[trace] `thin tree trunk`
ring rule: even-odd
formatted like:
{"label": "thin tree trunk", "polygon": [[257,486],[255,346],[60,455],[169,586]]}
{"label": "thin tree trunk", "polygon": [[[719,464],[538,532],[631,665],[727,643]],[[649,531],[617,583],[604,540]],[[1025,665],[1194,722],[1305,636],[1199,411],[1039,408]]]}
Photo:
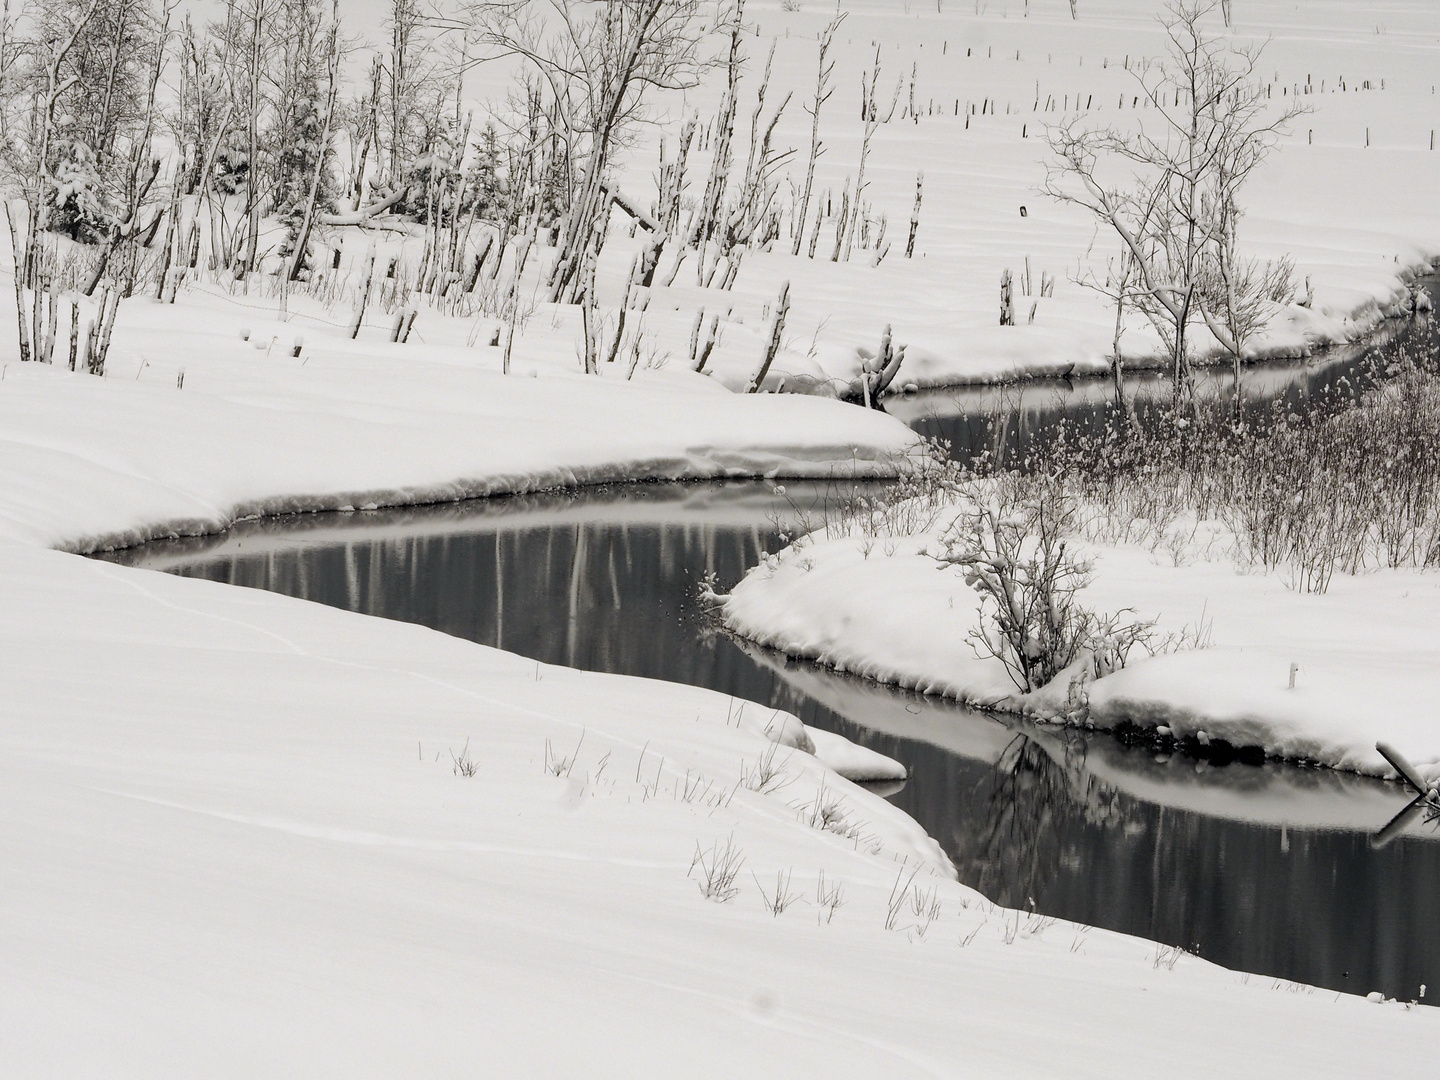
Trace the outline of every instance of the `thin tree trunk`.
{"label": "thin tree trunk", "polygon": [[780,346],[789,305],[789,284],[788,279],[782,286],[772,327],[772,332],[767,344],[765,357],[747,389],[747,393],[757,393],[762,386]]}
{"label": "thin tree trunk", "polygon": [[[29,238],[27,234],[27,254],[22,254],[18,233],[13,218],[9,200],[3,200],[6,219],[12,246],[12,253],[15,270],[13,277],[16,296],[18,341],[19,353],[21,362],[28,362],[31,357],[29,336],[26,323],[26,309],[22,267],[28,260]],[[28,235],[29,215],[27,206],[26,229]]]}
{"label": "thin tree trunk", "polygon": [[328,86],[325,118],[323,123],[319,151],[301,224],[294,245],[292,264],[287,276],[289,281],[297,280],[304,263],[310,234],[313,224],[318,194],[326,163],[326,157],[335,109],[338,85],[337,72],[339,58],[338,27],[332,24],[328,63]]}

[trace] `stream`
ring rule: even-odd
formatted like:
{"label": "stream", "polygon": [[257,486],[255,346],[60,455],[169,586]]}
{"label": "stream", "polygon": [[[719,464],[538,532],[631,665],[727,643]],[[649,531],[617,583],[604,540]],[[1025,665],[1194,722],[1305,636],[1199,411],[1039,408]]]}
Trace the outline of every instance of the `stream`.
{"label": "stream", "polygon": [[788,483],[784,501],[764,482],[641,484],[406,509],[301,515],[242,523],[220,536],[163,541],[106,556],[125,563],[289,594],[341,608],[416,623],[549,663],[698,684],[784,710],[904,762],[912,777],[887,797],[912,815],[950,854],[962,880],[998,903],[1179,945],[1235,970],[1341,990],[1415,999],[1421,984],[1440,985],[1440,836],[1420,825],[1381,850],[1367,841],[1406,800],[1398,786],[1323,770],[1235,763],[1220,767],[1125,747],[1111,737],[990,717],[949,702],[884,687],[739,643],[713,629],[696,596],[707,573],[731,583],[779,542],[777,522],[792,502],[817,509],[835,491],[825,485]]}
{"label": "stream", "polygon": [[[1382,849],[1368,839],[1408,800],[1399,786],[1335,772],[1271,763],[1217,765],[1126,746],[1109,735],[1034,725],[834,673],[717,633],[698,601],[699,584],[710,574],[726,587],[780,543],[781,523],[844,492],[829,484],[788,482],[783,499],[763,481],[711,484],[634,484],[416,508],[300,515],[245,522],[218,536],[162,541],[100,556],[118,562],[278,592],[345,609],[415,623],[552,664],[695,684],[795,713],[807,724],[834,731],[905,763],[911,779],[883,793],[917,820],[948,851],[962,880],[997,903],[1177,945],[1227,967],[1276,980],[1412,1000],[1426,983],[1440,992],[1440,829],[1419,824]],[[1060,427],[1092,431],[1114,416],[1113,388],[1107,379],[923,392],[890,399],[886,408],[923,434],[950,442],[952,456],[1014,462]],[[1368,388],[1405,350],[1440,345],[1434,321],[1393,320],[1370,344],[1337,350],[1316,362],[1254,365],[1243,372],[1245,416],[1258,422],[1274,408],[1297,413]],[[1163,374],[1129,375],[1126,387],[1142,424],[1158,417],[1169,390]],[[1196,399],[1230,408],[1234,375],[1211,369],[1197,374]]]}

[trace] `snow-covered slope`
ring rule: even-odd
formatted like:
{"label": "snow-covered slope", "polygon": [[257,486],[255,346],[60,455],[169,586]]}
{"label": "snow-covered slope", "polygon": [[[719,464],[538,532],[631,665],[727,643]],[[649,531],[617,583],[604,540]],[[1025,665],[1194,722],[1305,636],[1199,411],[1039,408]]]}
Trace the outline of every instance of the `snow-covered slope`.
{"label": "snow-covered slope", "polygon": [[[673,1070],[688,1076],[1356,1076],[1368,1070],[1378,1046],[1395,1067],[1422,1075],[1440,1038],[1440,1014],[1242,977],[1145,942],[996,909],[949,878],[943,856],[907,817],[793,749],[778,748],[783,784],[762,795],[742,783],[772,746],[761,731],[771,715],[703,690],[549,668],[425,630],[277,597],[6,544],[0,547],[0,777],[5,873],[0,890],[0,1035],[7,1073],[18,1076],[632,1076]],[[728,904],[704,900],[692,860],[730,842],[744,859]],[[779,873],[799,900],[777,917],[764,907]],[[802,821],[817,798],[845,815],[827,832]],[[821,872],[845,900],[828,921],[817,899]],[[887,930],[887,907],[898,880],[912,890]],[[474,776],[457,775],[454,759],[475,762]]]}
{"label": "snow-covered slope", "polygon": [[[688,372],[640,372],[633,379],[588,377],[547,366],[544,374],[503,376],[489,365],[491,350],[350,341],[343,332],[256,318],[243,299],[198,297],[173,307],[138,298],[125,305],[104,380],[38,364],[6,363],[0,389],[0,535],[76,550],[136,542],[173,531],[213,531],[244,515],[434,501],[628,479],[769,476],[889,475],[919,439],[897,420],[825,400],[789,395],[737,395]],[[301,328],[309,334],[298,359],[285,347],[256,349],[240,335],[268,344],[282,331],[286,346]]]}

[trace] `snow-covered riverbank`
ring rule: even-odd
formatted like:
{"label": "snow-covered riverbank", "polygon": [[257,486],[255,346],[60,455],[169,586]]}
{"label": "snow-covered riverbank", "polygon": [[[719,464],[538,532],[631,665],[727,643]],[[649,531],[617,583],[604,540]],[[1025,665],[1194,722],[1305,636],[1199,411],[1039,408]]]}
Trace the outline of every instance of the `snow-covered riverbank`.
{"label": "snow-covered riverbank", "polygon": [[[700,375],[664,370],[601,379],[529,364],[509,378],[493,368],[499,350],[350,340],[343,332],[246,308],[245,300],[203,296],[173,308],[138,299],[125,306],[104,380],[38,364],[5,363],[0,413],[0,535],[77,551],[133,543],[172,532],[217,531],[238,517],[265,513],[430,502],[618,480],[775,476],[889,475],[920,440],[901,423],[884,415],[795,395],[734,395]],[[299,358],[289,355],[295,336],[305,338]],[[463,320],[437,320],[463,334]]]}
{"label": "snow-covered riverbank", "polygon": [[1085,545],[1079,549],[1094,566],[1094,581],[1081,593],[1081,603],[1097,613],[1132,611],[1138,620],[1156,620],[1157,635],[1185,635],[1192,646],[1147,658],[1137,646],[1127,667],[1084,685],[1086,707],[1080,712],[1067,675],[1034,694],[1021,695],[1000,660],[978,651],[970,634],[982,626],[980,599],[956,568],[937,562],[949,518],[922,530],[803,537],[752,570],[723,601],[726,625],[750,640],[863,676],[979,704],[1059,719],[1069,714],[1103,727],[1126,721],[1169,728],[1175,739],[1222,739],[1237,747],[1261,747],[1270,754],[1380,775],[1394,773],[1375,749],[1376,739],[1388,740],[1433,776],[1440,776],[1440,725],[1433,712],[1440,694],[1434,614],[1440,601],[1440,578],[1432,572],[1399,569],[1335,577],[1324,596],[1294,590],[1281,572],[1269,574],[1237,565],[1228,554],[1235,540],[1210,524],[1188,539],[1180,529],[1170,543]]}
{"label": "snow-covered riverbank", "polygon": [[[949,878],[942,855],[902,814],[796,751],[778,750],[787,784],[764,795],[742,781],[770,753],[761,712],[706,691],[546,667],[425,630],[271,596],[6,544],[0,551],[0,655],[7,690],[0,711],[7,876],[0,892],[0,1027],[8,1070],[27,1076],[397,1075],[626,1076],[678,1067],[693,1076],[1053,1076],[1059,1060],[1068,1076],[1359,1075],[1382,1044],[1391,1060],[1421,1070],[1432,1059],[1440,1015],[1236,975],[1140,941],[993,908]],[[732,842],[744,859],[728,904],[704,900],[691,859]],[[818,797],[842,811],[852,836],[800,820]],[[761,903],[780,873],[799,900],[776,918]],[[831,920],[817,900],[822,875],[844,895]],[[887,930],[889,896],[915,872],[909,896]],[[475,762],[474,776],[457,775],[455,760]]]}
{"label": "snow-covered riverbank", "polygon": [[[821,399],[728,393],[752,379],[770,337],[782,281],[792,304],[768,387],[831,389],[852,378],[888,322],[909,352],[900,386],[1103,369],[1112,343],[1112,311],[1071,279],[1105,263],[1091,223],[1039,197],[1041,120],[1085,93],[1108,106],[1136,60],[1161,48],[1150,5],[1080,0],[1080,12],[1011,0],[931,11],[867,0],[846,21],[816,183],[836,205],[859,156],[855,77],[881,49],[882,87],[915,71],[917,105],[875,135],[864,198],[896,237],[926,169],[916,256],[833,262],[753,249],[730,290],[696,285],[696,256],[636,306],[603,376],[578,375],[579,310],[536,300],[552,251],[539,243],[512,295],[513,374],[502,375],[500,290],[460,318],[421,309],[404,345],[386,340],[410,285],[392,278],[353,341],[349,329],[377,241],[382,261],[421,240],[414,221],[316,234],[342,256],[325,304],[258,271],[243,285],[197,269],[172,307],[138,296],[122,303],[103,379],[17,361],[11,284],[0,290],[0,842],[0,1071],[19,1076],[688,1076],[1353,1077],[1387,1066],[1425,1076],[1440,1044],[1440,1012],[1231,973],[1155,943],[996,908],[955,881],[944,853],[908,816],[840,773],[888,768],[833,735],[808,738],[795,719],[691,687],[553,668],[423,629],[275,596],[90,561],[74,553],[171,533],[217,531],[244,515],[441,500],[623,479],[892,475],[918,440],[894,418]],[[1242,3],[1236,40],[1272,37],[1275,93],[1312,84],[1321,106],[1250,185],[1242,252],[1261,259],[1292,255],[1313,302],[1282,311],[1261,351],[1293,351],[1364,330],[1404,294],[1404,276],[1440,251],[1439,156],[1424,144],[1437,123],[1432,0],[1369,4]],[[1174,625],[1210,623],[1216,648],[1148,661],[1089,688],[1093,716],[1140,716],[1360,768],[1376,730],[1440,769],[1422,720],[1433,701],[1434,583],[1418,575],[1374,575],[1309,598],[1199,560],[1168,568],[1139,550],[1102,551],[1096,607],[1143,603]],[[789,549],[741,585],[730,604],[738,629],[907,683],[1009,692],[963,655],[966,597],[901,539],[893,547]],[[831,8],[750,3],[740,115],[748,116],[768,41],[778,43],[772,101],[797,91],[776,139],[804,146],[816,41]],[[713,118],[718,80],[669,102],[619,171],[647,203],[655,134],[673,133],[689,110]],[[617,222],[599,263],[599,318],[615,326],[634,245]],[[689,371],[687,346],[699,312],[718,327],[710,378]],[[1035,280],[1017,300],[1021,326],[997,326],[998,278],[1006,267]],[[482,65],[465,94],[513,91],[510,71]],[[502,287],[515,266],[514,244],[491,263]],[[1124,343],[1136,355],[1155,343],[1136,327]]]}

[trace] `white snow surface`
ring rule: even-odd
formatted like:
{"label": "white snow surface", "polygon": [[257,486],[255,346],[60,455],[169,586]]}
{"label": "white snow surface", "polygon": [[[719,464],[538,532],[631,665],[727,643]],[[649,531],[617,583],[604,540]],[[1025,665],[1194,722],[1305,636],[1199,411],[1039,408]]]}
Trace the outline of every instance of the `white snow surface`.
{"label": "white snow surface", "polygon": [[[239,517],[290,511],[428,502],[616,480],[776,476],[885,475],[919,440],[904,425],[882,414],[795,395],[733,395],[701,376],[664,370],[638,373],[634,379],[589,377],[549,367],[534,377],[501,375],[491,362],[496,351],[349,340],[343,333],[256,317],[237,300],[201,295],[172,307],[138,299],[123,307],[105,379],[69,373],[56,366],[7,363],[0,387],[0,535],[78,551],[129,544],[172,533],[217,531]],[[299,359],[283,348],[258,350],[240,334],[268,343],[282,331],[287,344],[301,326],[309,335]]]}
{"label": "white snow surface", "polygon": [[[1440,672],[1434,660],[1440,653],[1440,576],[1422,571],[1386,570],[1356,576],[1337,574],[1323,596],[1291,589],[1281,573],[1248,572],[1223,554],[1226,545],[1207,541],[1199,546],[1088,545],[1080,548],[1095,572],[1080,601],[1098,613],[1133,610],[1139,619],[1156,620],[1158,633],[1201,630],[1208,645],[1149,657],[1137,648],[1126,668],[1087,684],[1089,720],[1103,727],[1124,720],[1170,727],[1177,737],[1203,734],[1242,746],[1260,746],[1272,754],[1375,775],[1394,775],[1374,746],[1378,738],[1389,741],[1431,777],[1440,777]],[[1019,693],[1000,661],[977,650],[970,633],[980,625],[980,599],[958,570],[933,557],[943,548],[944,521],[928,532],[896,536],[809,534],[753,568],[724,601],[728,627],[766,646],[884,682],[1054,720],[1067,712],[1070,676],[1063,672],[1049,687],[1028,695]],[[1290,665],[1298,665],[1295,686],[1290,688]]]}
{"label": "white snow surface", "polygon": [[[247,590],[89,561],[64,551],[187,529],[217,529],[240,514],[512,490],[583,478],[888,470],[914,439],[897,421],[825,400],[725,395],[706,382],[652,372],[630,381],[547,374],[504,377],[441,345],[347,345],[314,333],[298,359],[241,344],[234,300],[126,306],[106,379],[9,362],[0,381],[0,762],[6,874],[0,890],[0,1035],[7,1071],[26,1076],[428,1075],[627,1076],[681,1066],[686,1075],[963,1076],[1082,1076],[1356,1074],[1382,1044],[1394,1060],[1423,1069],[1440,1035],[1440,1013],[1254,981],[1185,956],[1170,970],[1152,943],[998,910],[956,882],[944,855],[907,815],[840,775],[895,776],[901,768],[768,710],[693,688],[546,667],[438,633]],[[702,861],[730,842],[744,859],[725,905],[701,896]],[[887,930],[888,900],[908,883],[941,908],[929,925],[908,906]],[[827,923],[818,900],[821,873],[846,901]],[[756,768],[768,756],[780,778],[763,784]],[[796,902],[772,917],[776,885]]]}
{"label": "white snow surface", "polygon": [[[7,1073],[18,1076],[633,1076],[678,1069],[688,1076],[1361,1076],[1381,1045],[1390,1061],[1417,1074],[1433,1063],[1440,1013],[1251,980],[1186,956],[1169,971],[1151,943],[994,909],[952,879],[945,859],[908,817],[796,750],[779,749],[788,783],[766,795],[735,785],[767,752],[768,709],[737,713],[730,698],[691,688],[548,667],[410,625],[386,622],[282,597],[0,543],[1,788],[6,873],[0,891],[0,1036]],[[722,906],[701,897],[691,858],[731,839],[744,858],[736,897]],[[912,914],[885,930],[886,902],[901,872],[941,900],[941,916],[921,937]],[[798,819],[822,790],[858,828],[855,839],[813,829]],[[843,885],[845,903],[827,924],[813,901],[820,876]],[[774,918],[761,902],[779,873],[803,900]],[[567,777],[546,771],[555,758],[574,761]],[[475,776],[457,775],[454,759],[476,761]]]}

